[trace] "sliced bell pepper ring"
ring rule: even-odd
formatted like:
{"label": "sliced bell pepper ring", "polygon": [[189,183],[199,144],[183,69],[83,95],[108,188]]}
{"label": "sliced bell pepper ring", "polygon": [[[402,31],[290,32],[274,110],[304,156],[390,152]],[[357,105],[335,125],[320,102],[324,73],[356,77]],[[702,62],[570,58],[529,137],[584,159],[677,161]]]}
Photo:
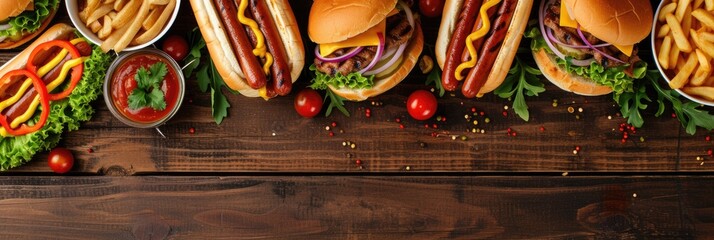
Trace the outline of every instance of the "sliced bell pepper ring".
{"label": "sliced bell pepper ring", "polygon": [[[67,50],[73,59],[80,58],[82,57],[78,50],[71,42],[62,40],[53,40],[41,44],[36,47],[31,53],[29,57],[27,65],[26,65],[28,70],[34,73],[37,73],[38,67],[34,63],[35,57],[42,51],[48,50],[53,47],[59,47]],[[53,101],[62,99],[70,95],[82,77],[84,64],[80,64],[72,68],[71,80],[68,87],[62,92],[53,94],[49,94],[49,100]]]}
{"label": "sliced bell pepper ring", "polygon": [[42,110],[39,121],[32,126],[28,126],[24,124],[17,129],[13,129],[8,122],[7,116],[0,113],[0,123],[7,133],[14,136],[18,136],[28,134],[36,131],[42,128],[45,124],[49,116],[50,110],[49,99],[49,95],[46,87],[44,81],[32,72],[25,69],[20,69],[7,72],[0,80],[0,82],[9,82],[9,78],[17,76],[23,76],[31,79],[34,87],[40,99]]}

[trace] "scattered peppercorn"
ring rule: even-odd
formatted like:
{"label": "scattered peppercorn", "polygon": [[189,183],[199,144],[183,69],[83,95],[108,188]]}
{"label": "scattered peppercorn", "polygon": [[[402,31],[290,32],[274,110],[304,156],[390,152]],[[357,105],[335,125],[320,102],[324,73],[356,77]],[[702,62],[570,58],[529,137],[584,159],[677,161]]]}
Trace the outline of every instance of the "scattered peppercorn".
{"label": "scattered peppercorn", "polygon": [[542,126],[538,129],[542,132],[546,131],[544,130],[546,129]]}
{"label": "scattered peppercorn", "polygon": [[710,140],[711,142],[711,136],[706,136],[705,139],[705,141],[709,142]]}
{"label": "scattered peppercorn", "polygon": [[189,132],[190,134],[194,134],[195,132],[195,128],[191,127],[190,129],[189,127]]}
{"label": "scattered peppercorn", "polygon": [[329,131],[328,135],[331,137],[335,136],[334,135],[334,132],[330,131]]}
{"label": "scattered peppercorn", "polygon": [[337,125],[337,123],[336,122],[332,122],[331,125],[332,127],[336,127]]}
{"label": "scattered peppercorn", "polygon": [[88,148],[87,151],[88,153],[92,153],[95,151],[91,148]]}
{"label": "scattered peppercorn", "polygon": [[405,128],[403,124],[399,124],[399,127],[400,129],[404,129]]}

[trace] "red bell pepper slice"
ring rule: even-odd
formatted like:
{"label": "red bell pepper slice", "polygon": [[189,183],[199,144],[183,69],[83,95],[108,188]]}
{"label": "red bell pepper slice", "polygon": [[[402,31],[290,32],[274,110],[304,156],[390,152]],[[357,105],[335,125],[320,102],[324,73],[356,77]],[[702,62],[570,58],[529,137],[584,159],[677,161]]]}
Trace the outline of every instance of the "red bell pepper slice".
{"label": "red bell pepper slice", "polygon": [[25,76],[31,79],[34,87],[40,98],[40,102],[42,107],[42,110],[39,121],[32,126],[28,126],[23,123],[18,129],[12,129],[8,121],[6,116],[0,113],[0,125],[5,128],[8,134],[15,136],[20,136],[34,132],[42,128],[45,124],[49,116],[50,110],[49,99],[49,95],[44,81],[32,72],[25,69],[19,69],[8,72],[0,80],[0,82],[8,82],[9,78],[17,76]]}
{"label": "red bell pepper slice", "polygon": [[[28,70],[36,74],[38,69],[38,67],[34,65],[34,61],[38,54],[42,51],[48,50],[53,47],[59,47],[67,50],[73,59],[80,58],[82,57],[77,48],[73,44],[68,41],[60,40],[53,40],[41,44],[36,47],[31,53],[29,57],[27,65],[26,65]],[[83,72],[83,68],[84,64],[80,64],[72,68],[71,80],[68,87],[63,91],[59,93],[49,95],[49,100],[53,101],[56,100],[62,99],[70,95],[78,83],[81,79]]]}

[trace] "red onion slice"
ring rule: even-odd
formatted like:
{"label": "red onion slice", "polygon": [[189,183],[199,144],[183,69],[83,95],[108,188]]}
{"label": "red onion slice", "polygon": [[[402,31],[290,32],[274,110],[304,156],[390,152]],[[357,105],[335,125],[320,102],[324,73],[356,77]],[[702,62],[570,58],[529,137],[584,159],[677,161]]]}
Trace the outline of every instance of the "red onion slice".
{"label": "red onion slice", "polygon": [[406,48],[407,44],[408,43],[404,43],[399,46],[399,47],[388,62],[376,69],[365,72],[365,75],[375,75],[380,73],[390,68],[400,57],[403,53]]}
{"label": "red onion slice", "polygon": [[592,44],[588,42],[586,38],[582,32],[580,28],[580,27],[579,23],[576,29],[578,34],[586,45],[590,47],[592,49],[598,52],[607,58],[619,63],[623,63],[625,62],[612,56],[607,54],[593,46]]}
{"label": "red onion slice", "polygon": [[375,57],[372,60],[369,65],[358,72],[359,74],[363,74],[373,68],[382,56],[384,52],[385,43],[385,39],[384,38],[383,33],[379,32],[380,33],[377,33],[380,43],[379,43]]}
{"label": "red onion slice", "polygon": [[323,57],[320,53],[319,51],[319,47],[318,45],[315,49],[315,57],[324,62],[341,62],[346,60],[354,56],[364,49],[363,48],[362,46],[353,48],[350,52],[341,56],[336,57],[332,58]]}
{"label": "red onion slice", "polygon": [[398,3],[402,8],[405,12],[407,17],[408,23],[409,21],[410,26],[414,27],[414,19],[413,14],[411,10],[404,2],[400,1],[398,1]]}
{"label": "red onion slice", "polygon": [[[556,48],[547,36],[547,32],[545,30],[544,21],[546,1],[541,1],[539,8],[539,24],[540,30],[545,42],[554,54],[558,57],[562,59],[566,59],[565,55]],[[583,60],[571,59],[571,64],[578,66],[587,66],[595,60],[593,59]],[[548,4],[552,4],[553,0],[549,0],[551,1],[547,1]]]}
{"label": "red onion slice", "polygon": [[0,31],[6,30],[10,28],[11,26],[9,23],[8,24],[4,24],[0,25]]}
{"label": "red onion slice", "polygon": [[[566,47],[578,49],[583,49],[590,48],[586,45],[575,45],[569,44],[562,42],[556,38],[553,34],[553,31],[550,27],[546,29],[548,37],[549,38],[551,39],[549,40],[555,43]],[[592,45],[595,47],[605,47],[610,46],[613,44],[605,43],[601,43],[603,44]]]}

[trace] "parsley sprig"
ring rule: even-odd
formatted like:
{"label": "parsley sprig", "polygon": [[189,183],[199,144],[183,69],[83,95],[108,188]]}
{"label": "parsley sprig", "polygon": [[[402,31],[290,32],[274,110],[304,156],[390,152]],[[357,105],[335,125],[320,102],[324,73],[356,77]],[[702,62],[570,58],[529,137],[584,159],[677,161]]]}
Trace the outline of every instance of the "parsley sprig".
{"label": "parsley sprig", "polygon": [[529,121],[529,113],[524,94],[528,96],[538,96],[538,94],[545,91],[544,85],[540,80],[538,76],[542,75],[541,71],[526,64],[518,57],[516,56],[513,65],[504,81],[493,93],[504,99],[513,99],[513,103],[512,107],[517,115],[525,121]]}
{"label": "parsley sprig", "polygon": [[138,69],[134,77],[137,83],[137,86],[128,97],[128,104],[131,109],[139,109],[144,107],[148,107],[160,111],[165,109],[166,107],[165,95],[160,86],[169,70],[164,62],[158,62],[151,65],[148,69],[144,67]]}
{"label": "parsley sprig", "polygon": [[[230,105],[222,90],[225,85],[224,81],[218,73],[214,64],[210,57],[208,57],[205,40],[203,39],[199,30],[196,28],[189,34],[189,43],[191,47],[189,54],[184,61],[184,64],[187,64],[183,71],[185,76],[190,76],[195,72],[199,89],[202,92],[206,93],[210,88],[211,97],[212,115],[216,124],[221,124],[222,120],[227,116]],[[204,55],[208,60],[208,64],[200,64]]]}
{"label": "parsley sprig", "polygon": [[442,71],[438,66],[434,66],[426,78],[425,85],[429,86],[433,84],[435,89],[438,90],[439,97],[443,97],[444,93],[445,95],[445,90],[442,85],[441,79]]}

